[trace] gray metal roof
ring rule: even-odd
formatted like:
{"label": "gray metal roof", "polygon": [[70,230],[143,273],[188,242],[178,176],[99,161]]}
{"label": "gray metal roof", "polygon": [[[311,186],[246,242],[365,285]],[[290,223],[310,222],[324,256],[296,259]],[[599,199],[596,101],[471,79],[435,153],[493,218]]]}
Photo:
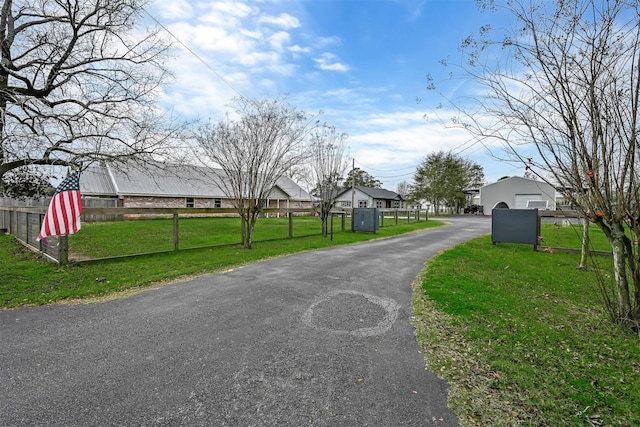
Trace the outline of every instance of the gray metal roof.
{"label": "gray metal roof", "polygon": [[368,195],[374,199],[393,200],[403,200],[402,196],[395,192],[388,190],[380,188],[375,188],[360,186],[355,186],[358,190]]}
{"label": "gray metal roof", "polygon": [[80,181],[80,188],[81,194],[89,196],[95,195],[106,196],[118,196],[112,182],[107,173],[105,168],[95,167],[90,167],[81,172]]}
{"label": "gray metal roof", "polygon": [[[389,190],[378,188],[367,187],[361,186],[355,186],[356,189],[374,199],[381,200],[403,200],[402,196],[395,192]],[[338,193],[337,197],[339,197],[343,194],[352,190],[349,188]]]}
{"label": "gray metal roof", "polygon": [[[222,170],[188,165],[181,165],[157,163],[147,163],[142,166],[132,162],[125,165],[92,165],[83,172],[80,181],[82,194],[87,195],[119,196],[162,197],[227,198],[220,185],[227,181]],[[278,181],[277,186],[293,200],[310,200],[310,195],[289,178],[283,177]]]}

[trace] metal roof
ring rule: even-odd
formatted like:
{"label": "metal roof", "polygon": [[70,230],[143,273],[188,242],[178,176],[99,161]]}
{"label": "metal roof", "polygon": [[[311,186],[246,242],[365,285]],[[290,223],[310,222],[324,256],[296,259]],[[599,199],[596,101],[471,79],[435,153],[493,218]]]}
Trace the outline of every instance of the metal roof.
{"label": "metal roof", "polygon": [[118,196],[111,180],[106,172],[106,169],[97,167],[90,167],[81,172],[80,181],[80,190],[83,195]]}
{"label": "metal roof", "polygon": [[403,200],[401,195],[395,192],[388,190],[380,188],[376,188],[360,186],[355,186],[358,190],[368,195],[374,199],[395,200]]}
{"label": "metal roof", "polygon": [[[227,196],[221,187],[227,180],[222,170],[190,165],[181,165],[158,163],[147,163],[142,166],[131,162],[124,165],[92,165],[83,172],[80,181],[82,193],[86,195],[120,196],[160,197],[226,198]],[[310,200],[309,194],[289,178],[283,177],[277,182],[277,187],[294,200]]]}
{"label": "metal roof", "polygon": [[[373,199],[384,200],[403,200],[402,196],[395,192],[388,190],[380,188],[376,188],[360,186],[355,186],[355,189],[367,195]],[[351,191],[351,188],[348,188],[339,193],[338,197],[348,191]]]}

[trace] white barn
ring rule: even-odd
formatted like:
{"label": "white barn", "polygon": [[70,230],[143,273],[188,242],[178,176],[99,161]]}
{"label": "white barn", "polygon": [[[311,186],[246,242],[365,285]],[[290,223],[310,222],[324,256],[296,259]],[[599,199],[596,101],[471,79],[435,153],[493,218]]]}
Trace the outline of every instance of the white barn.
{"label": "white barn", "polygon": [[480,188],[480,203],[483,208],[484,213],[490,215],[492,210],[496,208],[521,209],[530,209],[537,208],[540,210],[556,210],[556,191],[553,186],[545,182],[533,180],[516,176],[504,179],[491,184],[486,185]]}

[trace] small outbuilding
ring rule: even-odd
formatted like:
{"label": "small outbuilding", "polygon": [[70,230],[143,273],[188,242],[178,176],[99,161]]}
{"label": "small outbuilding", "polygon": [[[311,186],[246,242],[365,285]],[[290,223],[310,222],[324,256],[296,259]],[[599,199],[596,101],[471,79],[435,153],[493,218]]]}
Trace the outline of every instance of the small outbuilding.
{"label": "small outbuilding", "polygon": [[556,189],[551,185],[545,182],[514,176],[484,186],[480,188],[480,204],[483,208],[483,212],[490,215],[492,210],[497,208],[514,209],[525,209],[556,210]]}

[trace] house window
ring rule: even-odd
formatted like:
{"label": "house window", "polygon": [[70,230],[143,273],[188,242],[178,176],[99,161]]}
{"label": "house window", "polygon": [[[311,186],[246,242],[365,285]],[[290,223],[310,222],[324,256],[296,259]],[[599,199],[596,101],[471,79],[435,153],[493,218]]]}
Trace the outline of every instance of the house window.
{"label": "house window", "polygon": [[398,201],[393,201],[393,208],[399,208],[400,206],[400,202]]}
{"label": "house window", "polygon": [[221,199],[214,199],[214,208],[221,208]]}
{"label": "house window", "polygon": [[189,208],[194,208],[195,204],[194,203],[194,198],[187,197],[186,200],[186,207]]}
{"label": "house window", "polygon": [[358,207],[361,208],[367,208],[368,205],[368,201],[366,200],[359,200],[358,203]]}
{"label": "house window", "polygon": [[340,206],[346,208],[350,208],[351,206],[351,201],[341,201],[340,204]]}
{"label": "house window", "polygon": [[376,208],[380,208],[379,209],[383,208],[383,201],[381,200],[376,200]]}

